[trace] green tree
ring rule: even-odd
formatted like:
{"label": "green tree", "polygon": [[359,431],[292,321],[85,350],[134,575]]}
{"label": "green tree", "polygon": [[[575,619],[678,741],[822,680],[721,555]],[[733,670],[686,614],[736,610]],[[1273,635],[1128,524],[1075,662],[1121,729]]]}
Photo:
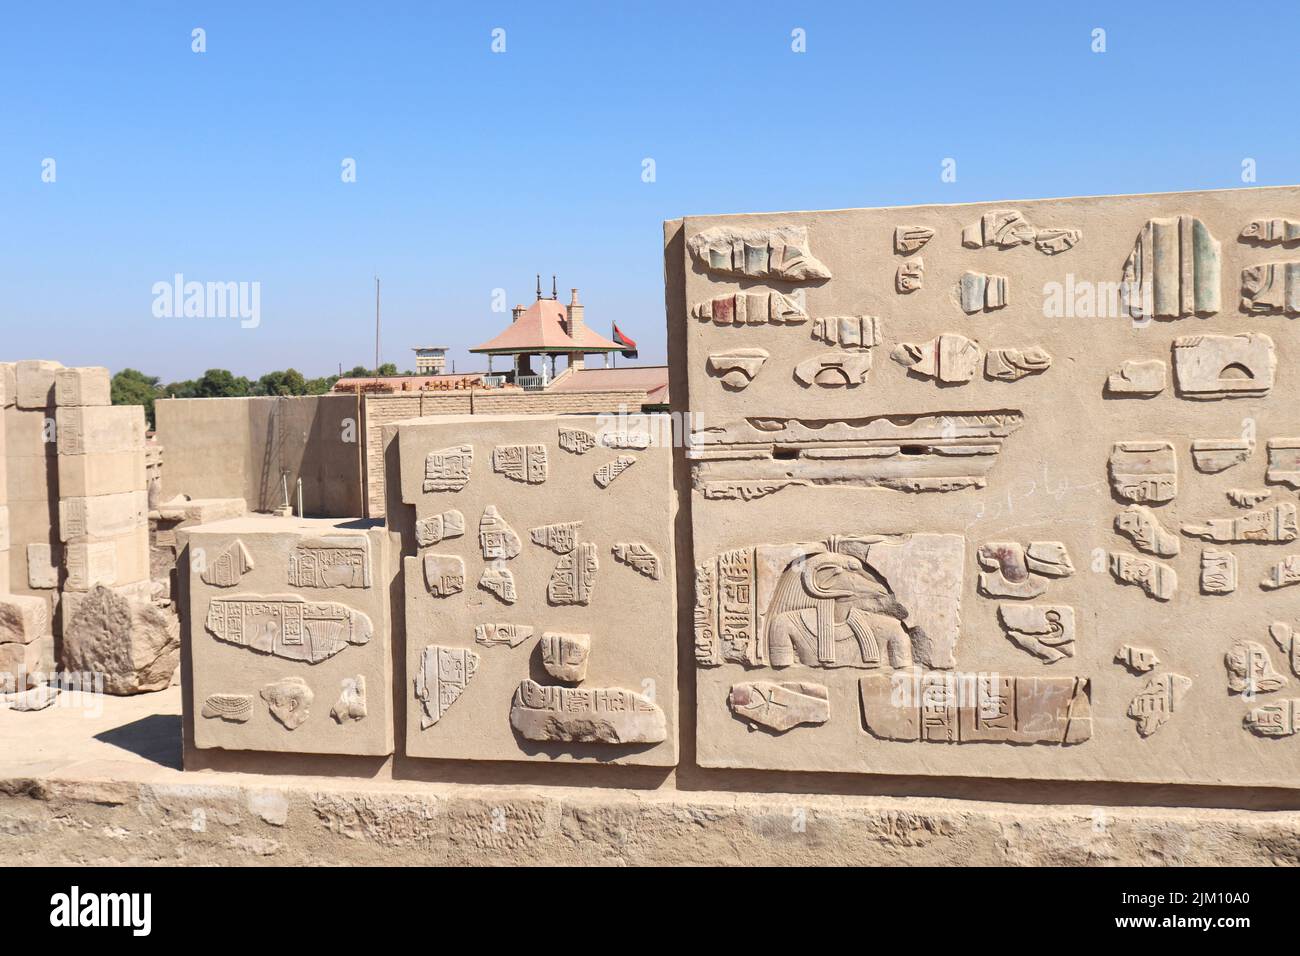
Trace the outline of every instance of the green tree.
{"label": "green tree", "polygon": [[246,397],[252,393],[252,384],[246,377],[233,375],[230,371],[223,369],[208,369],[195,383],[195,397]]}
{"label": "green tree", "polygon": [[154,422],[154,401],[162,394],[158,379],[131,368],[126,368],[116,373],[111,380],[111,400],[114,405],[144,405],[145,415],[151,428]]}
{"label": "green tree", "polygon": [[306,383],[306,394],[311,395],[321,395],[330,392],[334,385],[338,381],[338,376],[333,375],[324,377],[309,379]]}
{"label": "green tree", "polygon": [[254,388],[254,394],[272,396],[297,396],[307,394],[307,383],[302,373],[292,368],[281,371],[270,372],[261,377]]}

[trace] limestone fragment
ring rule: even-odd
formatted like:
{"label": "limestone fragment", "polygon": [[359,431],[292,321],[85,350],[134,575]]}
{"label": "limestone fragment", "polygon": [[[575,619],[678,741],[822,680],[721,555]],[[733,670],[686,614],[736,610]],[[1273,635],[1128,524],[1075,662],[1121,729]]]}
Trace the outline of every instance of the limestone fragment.
{"label": "limestone fragment", "polygon": [[1269,498],[1272,490],[1266,489],[1230,489],[1226,494],[1232,504],[1240,508],[1251,508]]}
{"label": "limestone fragment", "polygon": [[914,374],[946,383],[968,382],[975,376],[982,354],[979,344],[959,334],[945,333],[925,343],[901,343],[891,352],[891,357]]}
{"label": "limestone fragment", "polygon": [[415,526],[417,544],[422,547],[438,544],[444,540],[463,536],[465,529],[465,518],[459,510],[452,509],[426,518],[417,519]]}
{"label": "limestone fragment", "polygon": [[905,255],[918,251],[934,236],[934,230],[926,227],[908,226],[900,226],[895,228],[894,239],[894,250],[896,254]]}
{"label": "limestone fragment", "polygon": [[367,717],[366,684],[364,675],[342,678],[340,694],[331,710],[331,717],[339,724],[358,721]]}
{"label": "limestone fragment", "polygon": [[919,257],[906,261],[898,266],[896,274],[896,291],[901,294],[907,294],[917,291],[922,288],[924,277],[924,261]]}
{"label": "limestone fragment", "polygon": [[[70,621],[64,625],[61,662],[65,670],[104,674],[104,690],[111,695],[127,695],[163,689],[170,684],[180,658],[180,639],[177,619],[147,602],[134,600],[97,585],[78,605]],[[258,636],[250,630],[243,633],[251,640],[257,640]],[[214,620],[210,609],[209,622]]]}
{"label": "limestone fragment", "polygon": [[1150,672],[1161,662],[1153,650],[1124,644],[1116,652],[1114,660],[1124,665],[1131,673],[1138,674]]}
{"label": "limestone fragment", "polygon": [[1300,677],[1300,640],[1297,640],[1297,630],[1290,622],[1276,621],[1269,626],[1269,635],[1286,657],[1292,673]]}
{"label": "limestone fragment", "polygon": [[547,601],[553,605],[588,605],[599,565],[594,544],[585,542],[577,545],[573,551],[561,556],[548,582]]}
{"label": "limestone fragment", "polygon": [[806,387],[817,386],[825,388],[853,388],[865,383],[872,364],[872,353],[868,350],[852,352],[833,351],[816,355],[797,364],[793,372],[795,380]]}
{"label": "limestone fragment", "polygon": [[1269,591],[1300,584],[1300,555],[1289,555],[1272,565],[1267,576],[1260,584],[1261,588]]}
{"label": "limestone fragment", "polygon": [[621,455],[615,459],[600,466],[592,477],[601,488],[607,488],[611,483],[636,462],[635,456],[627,455]]}
{"label": "limestone fragment", "polygon": [[987,596],[1027,599],[1039,596],[1047,591],[1047,583],[1042,576],[1031,575],[1024,546],[1013,542],[992,542],[982,545],[977,551],[977,562],[982,569],[978,581],[979,592]]}
{"label": "limestone fragment", "polygon": [[1061,578],[1071,576],[1075,570],[1064,543],[1055,541],[1033,541],[1026,548],[1026,563],[1029,570],[1033,573],[1053,578]]}
{"label": "limestone fragment", "polygon": [[1255,444],[1252,440],[1239,439],[1213,440],[1209,439],[1196,439],[1191,443],[1191,452],[1195,467],[1203,473],[1218,473],[1245,461],[1253,454]]}
{"label": "limestone fragment", "polygon": [[1003,604],[998,607],[999,620],[1008,637],[1015,645],[1048,663],[1054,663],[1066,657],[1074,657],[1075,629],[1075,617],[1073,608],[1059,605],[1023,605]]}
{"label": "limestone fragment", "polygon": [[424,578],[428,592],[438,598],[444,598],[463,591],[466,577],[464,561],[459,555],[441,554],[425,554],[422,559]]}
{"label": "limestone fragment", "polygon": [[1202,221],[1188,214],[1176,217],[1151,219],[1145,223],[1124,266],[1121,287],[1121,301],[1126,311],[1135,319],[1151,318],[1168,319],[1216,313],[1220,307],[1220,245]]}
{"label": "limestone fragment", "polygon": [[809,320],[809,316],[799,302],[779,292],[740,292],[696,303],[691,310],[691,315],[699,321],[737,328],[762,324],[785,325],[803,324]]}
{"label": "limestone fragment", "polygon": [[40,684],[27,690],[5,695],[3,699],[9,709],[18,712],[34,712],[47,709],[55,703],[60,693],[60,689],[44,684]]}
{"label": "limestone fragment", "polygon": [[526,739],[541,742],[572,742],[618,744],[657,743],[667,739],[666,717],[658,705],[642,694],[620,688],[576,688],[540,685],[526,678],[515,692],[510,713],[511,726]]}
{"label": "limestone fragment", "polygon": [[416,696],[421,705],[421,728],[427,729],[437,723],[452,704],[462,696],[470,679],[475,675],[480,660],[479,655],[470,649],[428,644],[422,651],[420,666],[414,681]]}
{"label": "limestone fragment", "polygon": [[517,556],[520,552],[522,545],[518,535],[500,514],[495,505],[487,505],[479,522],[479,538],[482,557],[486,560],[508,560]]}
{"label": "limestone fragment", "polygon": [[661,563],[659,558],[649,546],[643,543],[635,542],[616,542],[612,547],[612,552],[616,561],[627,565],[652,580],[659,580],[661,576]]}
{"label": "limestone fragment", "polygon": [[1236,591],[1238,580],[1238,571],[1237,558],[1232,552],[1206,549],[1201,553],[1200,576],[1200,590],[1206,594],[1227,594]]}
{"label": "limestone fragment", "polygon": [[432,451],[426,456],[424,487],[424,492],[460,491],[470,480],[473,461],[473,447],[469,443]]}
{"label": "limestone fragment", "polygon": [[807,281],[831,278],[831,273],[823,263],[810,253],[807,227],[780,226],[752,228],[716,227],[704,230],[688,239],[687,246],[693,258],[700,267],[713,274],[750,278],[773,278],[791,281]]}
{"label": "limestone fragment", "polygon": [[814,320],[811,329],[811,337],[815,340],[847,350],[856,349],[870,349],[881,343],[880,319],[872,315],[822,316]]}
{"label": "limestone fragment", "polygon": [[1300,260],[1257,264],[1241,270],[1241,310],[1251,314],[1285,314],[1289,316],[1300,314]]}
{"label": "limestone fragment", "polygon": [[596,437],[594,433],[583,429],[571,429],[560,428],[558,432],[558,441],[561,448],[570,453],[577,455],[585,454],[596,446]]}
{"label": "limestone fragment", "polygon": [[1275,438],[1267,441],[1267,467],[1265,481],[1270,484],[1281,484],[1294,489],[1300,487],[1300,438]]}
{"label": "limestone fragment", "polygon": [[1291,736],[1300,731],[1300,701],[1293,699],[1286,699],[1259,706],[1249,711],[1243,720],[1244,726],[1256,735],[1264,737],[1278,737]]}
{"label": "limestone fragment", "polygon": [[545,670],[552,678],[567,683],[579,683],[586,678],[588,661],[591,647],[590,635],[583,633],[544,632],[539,643],[542,663]]}
{"label": "limestone fragment", "polygon": [[801,725],[820,725],[830,720],[829,691],[824,685],[799,681],[777,682],[759,680],[731,685],[728,697],[728,706],[736,717],[749,723],[782,733]]}
{"label": "limestone fragment", "polygon": [[1153,510],[1143,505],[1132,505],[1120,511],[1115,520],[1115,527],[1117,532],[1129,538],[1138,550],[1161,557],[1170,557],[1178,554],[1180,550],[1180,541],[1175,534],[1165,529]]}
{"label": "limestone fragment", "polygon": [[508,623],[482,623],[475,626],[475,642],[484,646],[504,646],[515,647],[521,644],[533,635],[534,631],[532,626]]}
{"label": "limestone fragment", "polygon": [[1007,304],[1007,280],[1005,276],[984,274],[968,271],[960,277],[957,289],[957,299],[964,312],[971,315],[981,311],[991,311],[1002,308]]}
{"label": "limestone fragment", "polygon": [[1220,335],[1193,335],[1175,339],[1173,344],[1174,380],[1178,395],[1184,398],[1210,400],[1233,398],[1263,397],[1272,389],[1276,365],[1276,355],[1272,339],[1263,333],[1249,332],[1230,336]]}
{"label": "limestone fragment", "polygon": [[1192,685],[1191,678],[1171,673],[1151,677],[1140,692],[1131,701],[1126,715],[1136,721],[1138,734],[1144,738],[1151,736],[1177,712],[1181,710]]}
{"label": "limestone fragment", "polygon": [[492,465],[494,472],[501,474],[514,481],[529,484],[540,484],[546,481],[548,474],[548,461],[546,444],[541,443],[504,445],[498,446],[493,450]]}
{"label": "limestone fragment", "polygon": [[719,378],[723,387],[733,391],[743,390],[752,382],[771,355],[767,350],[758,348],[736,348],[710,355],[706,361],[706,366],[710,375]]}
{"label": "limestone fragment", "polygon": [[203,581],[212,586],[225,588],[237,585],[243,576],[254,568],[253,559],[243,542],[236,539],[212,562],[206,565],[201,575]]}
{"label": "limestone fragment", "polygon": [[267,685],[261,689],[260,696],[267,704],[271,715],[288,730],[295,730],[309,718],[314,694],[303,678],[288,677]]}
{"label": "limestone fragment", "polygon": [[1051,355],[1039,346],[1020,348],[1002,348],[989,350],[985,358],[985,376],[993,380],[1013,382],[1028,376],[1041,374],[1051,367],[1052,361]]}
{"label": "limestone fragment", "polygon": [[1159,360],[1148,361],[1126,361],[1108,376],[1106,390],[1108,394],[1151,396],[1161,393],[1166,388],[1166,367],[1164,362]]}
{"label": "limestone fragment", "polygon": [[530,535],[532,542],[558,554],[570,553],[576,545],[578,529],[582,526],[582,521],[574,521],[547,525],[530,529]]}
{"label": "limestone fragment", "polygon": [[1163,503],[1173,499],[1177,491],[1177,462],[1173,445],[1166,441],[1126,441],[1113,444],[1108,464],[1111,486],[1115,494],[1124,499],[1139,503]]}
{"label": "limestone fragment", "polygon": [[218,718],[229,722],[242,723],[246,722],[251,718],[254,700],[251,695],[225,693],[227,694],[213,694],[206,697],[201,708],[201,716],[207,719]]}
{"label": "limestone fragment", "polygon": [[1256,642],[1237,639],[1225,655],[1224,661],[1228,677],[1228,686],[1231,693],[1249,695],[1274,692],[1287,685],[1288,678],[1274,669],[1266,648]]}
{"label": "limestone fragment", "polygon": [[[334,656],[350,645],[367,644],[373,635],[373,623],[365,613],[338,603],[309,601],[298,595],[263,596],[250,594],[211,600],[204,628],[218,640],[285,659],[315,664]],[[112,603],[113,593],[99,587],[95,593],[103,591],[105,596],[93,608]],[[169,679],[175,663],[166,673]],[[117,598],[117,607],[126,600]]]}
{"label": "limestone fragment", "polygon": [[1271,507],[1232,517],[1207,519],[1204,524],[1184,524],[1182,530],[1184,534],[1210,541],[1224,543],[1233,542],[1274,543],[1295,541],[1298,534],[1296,505],[1290,502],[1279,502]]}
{"label": "limestone fragment", "polygon": [[1172,598],[1177,588],[1177,575],[1173,568],[1146,557],[1120,552],[1111,552],[1109,556],[1109,566],[1112,576],[1120,583],[1141,587],[1148,596],[1161,601],[1167,601]]}
{"label": "limestone fragment", "polygon": [[1260,245],[1284,244],[1300,241],[1300,222],[1279,217],[1254,220],[1244,227],[1239,235],[1240,240]]}
{"label": "limestone fragment", "polygon": [[507,605],[516,603],[517,593],[513,574],[502,562],[496,561],[486,566],[481,574],[478,586],[492,594]]}

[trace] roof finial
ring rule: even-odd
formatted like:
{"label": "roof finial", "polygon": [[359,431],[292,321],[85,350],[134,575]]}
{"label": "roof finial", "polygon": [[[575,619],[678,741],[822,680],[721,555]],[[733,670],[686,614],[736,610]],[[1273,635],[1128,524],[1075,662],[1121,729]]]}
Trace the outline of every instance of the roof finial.
{"label": "roof finial", "polygon": [[541,301],[542,295],[540,280],[540,274],[537,274],[537,282],[536,291],[537,299]]}
{"label": "roof finial", "polygon": [[558,298],[556,276],[553,273],[553,280],[552,299],[557,300]]}

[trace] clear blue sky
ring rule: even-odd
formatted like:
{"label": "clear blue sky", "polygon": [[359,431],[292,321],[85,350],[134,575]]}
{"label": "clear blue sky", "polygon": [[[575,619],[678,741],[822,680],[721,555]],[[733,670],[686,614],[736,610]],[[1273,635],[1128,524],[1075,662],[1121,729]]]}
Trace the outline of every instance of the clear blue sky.
{"label": "clear blue sky", "polygon": [[[682,3],[6,3],[0,16],[0,356],[137,368],[173,381],[216,366],[251,375],[292,365],[313,376],[372,361],[373,274],[384,279],[384,360],[410,367],[412,344],[450,344],[459,369],[479,367],[463,350],[495,333],[510,316],[491,312],[492,290],[506,288],[509,303],[532,301],[534,272],[582,288],[589,323],[607,334],[611,318],[642,344],[642,362],[664,360],[661,222],[679,215],[1238,187],[1243,157],[1256,159],[1258,185],[1300,182],[1300,125],[1293,120],[1299,5],[1288,3],[702,3]],[[233,319],[155,319],[151,286],[180,272],[189,280],[261,282],[261,327],[243,330]],[[943,158],[957,159],[957,182],[939,181]],[[340,182],[343,158],[356,158],[357,183]],[[207,53],[191,52],[193,28],[206,29]],[[491,52],[493,28],[506,30],[506,53]],[[57,182],[41,182],[44,158],[55,158]],[[1090,51],[1095,27],[1106,30],[1106,53]],[[806,30],[806,53],[791,51],[793,29]],[[655,160],[655,182],[641,181],[645,157]]]}

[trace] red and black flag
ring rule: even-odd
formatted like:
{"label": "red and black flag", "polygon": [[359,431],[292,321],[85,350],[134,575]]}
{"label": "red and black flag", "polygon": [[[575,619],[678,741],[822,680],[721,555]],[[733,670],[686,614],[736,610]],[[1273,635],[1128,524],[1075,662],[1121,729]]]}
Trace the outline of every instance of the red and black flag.
{"label": "red and black flag", "polygon": [[617,344],[624,347],[620,354],[625,358],[630,359],[634,359],[638,358],[636,342],[621,332],[616,323],[612,323],[612,340]]}

